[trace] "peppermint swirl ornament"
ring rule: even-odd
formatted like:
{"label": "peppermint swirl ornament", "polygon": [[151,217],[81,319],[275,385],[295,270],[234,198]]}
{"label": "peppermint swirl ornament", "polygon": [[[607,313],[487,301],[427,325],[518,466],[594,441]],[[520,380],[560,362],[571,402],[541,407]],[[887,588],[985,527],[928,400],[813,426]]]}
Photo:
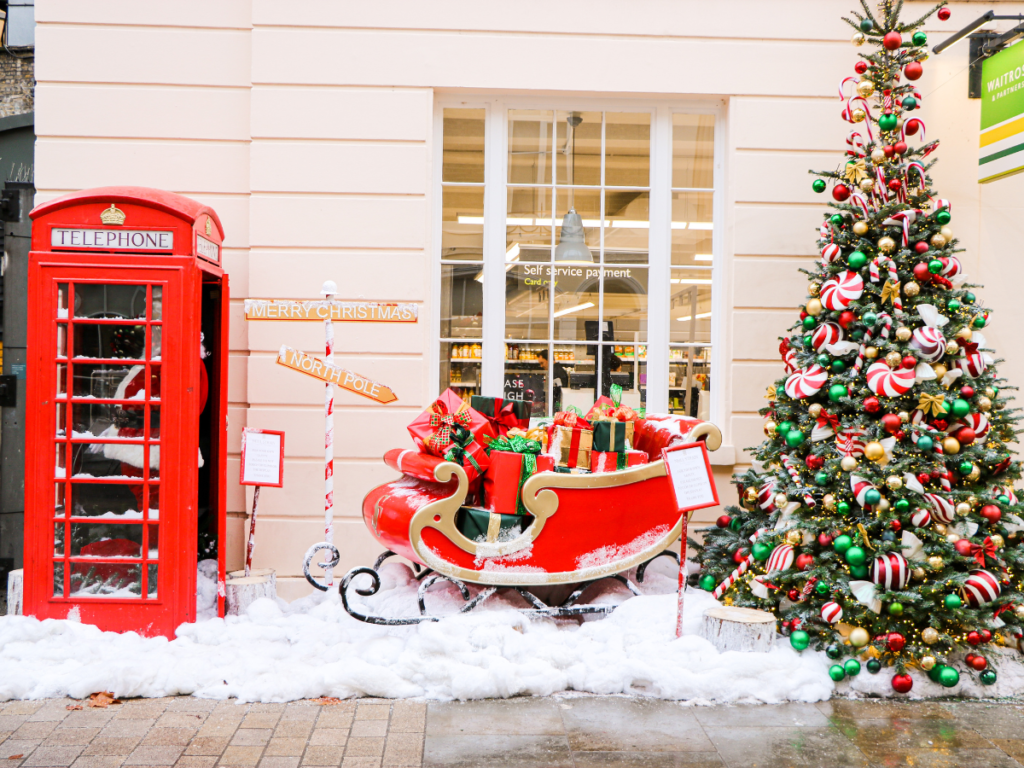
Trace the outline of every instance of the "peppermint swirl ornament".
{"label": "peppermint swirl ornament", "polygon": [[828,309],[836,311],[848,308],[852,302],[863,296],[864,284],[863,280],[858,273],[847,270],[828,280],[823,284],[820,292],[821,302]]}
{"label": "peppermint swirl ornament", "polygon": [[827,322],[818,326],[812,335],[812,345],[816,353],[820,352],[826,347],[842,340],[844,335],[841,327],[836,322]]}
{"label": "peppermint swirl ornament", "polygon": [[913,330],[910,346],[918,351],[918,356],[925,362],[936,362],[944,356],[947,342],[941,331],[936,328],[926,326]]}
{"label": "peppermint swirl ornament", "polygon": [[888,553],[875,558],[872,565],[872,581],[877,585],[883,587],[887,590],[897,590],[902,589],[909,583],[910,575],[910,569],[907,561],[901,554],[893,553]]}
{"label": "peppermint swirl ornament", "polygon": [[982,569],[975,569],[970,572],[962,590],[968,604],[975,608],[993,601],[999,596],[1001,589],[998,578],[989,571]]}
{"label": "peppermint swirl ornament", "polygon": [[821,609],[821,616],[828,624],[834,624],[840,621],[843,615],[843,611],[840,605],[832,600],[824,604]]}
{"label": "peppermint swirl ornament", "polygon": [[892,369],[884,362],[877,362],[868,367],[866,375],[869,388],[874,394],[889,397],[896,397],[907,393],[914,386],[916,379],[915,370],[902,368]]}
{"label": "peppermint swirl ornament", "polygon": [[789,397],[796,400],[811,397],[821,390],[827,381],[828,375],[824,368],[817,363],[804,370],[799,370],[787,378],[784,389]]}
{"label": "peppermint swirl ornament", "polygon": [[783,544],[776,547],[770,555],[766,564],[766,569],[767,573],[788,571],[792,566],[795,560],[795,556],[793,547],[787,544]]}

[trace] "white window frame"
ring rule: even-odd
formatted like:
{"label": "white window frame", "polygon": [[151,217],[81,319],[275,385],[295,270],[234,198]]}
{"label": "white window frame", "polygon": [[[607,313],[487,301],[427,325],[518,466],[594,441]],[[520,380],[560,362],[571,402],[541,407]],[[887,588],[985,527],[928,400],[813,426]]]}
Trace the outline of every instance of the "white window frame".
{"label": "white window frame", "polygon": [[715,116],[712,252],[712,283],[710,421],[722,424],[724,400],[723,330],[725,259],[726,108],[721,99],[596,99],[569,95],[563,96],[465,97],[435,93],[432,139],[431,280],[430,342],[427,358],[430,380],[428,392],[433,399],[439,392],[442,267],[440,258],[441,242],[443,135],[443,113],[446,108],[485,109],[485,146],[483,259],[484,263],[482,346],[480,393],[499,397],[504,388],[504,334],[507,155],[509,110],[560,110],[649,113],[651,117],[650,233],[648,262],[647,355],[647,411],[668,413],[671,276],[672,125],[673,114],[711,114]]}

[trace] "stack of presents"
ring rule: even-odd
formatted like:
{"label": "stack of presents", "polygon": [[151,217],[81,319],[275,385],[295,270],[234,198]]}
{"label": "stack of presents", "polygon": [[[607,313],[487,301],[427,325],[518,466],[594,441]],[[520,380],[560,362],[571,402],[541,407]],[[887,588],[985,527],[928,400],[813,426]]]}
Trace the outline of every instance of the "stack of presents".
{"label": "stack of presents", "polygon": [[514,538],[532,521],[522,501],[522,486],[531,475],[540,472],[583,474],[610,472],[648,463],[647,453],[632,449],[634,426],[643,414],[608,397],[601,397],[585,415],[577,410],[562,411],[530,428],[530,402],[473,396],[469,405],[449,388],[407,428],[419,450],[462,465],[470,481],[470,492],[456,524],[469,539],[492,542]]}

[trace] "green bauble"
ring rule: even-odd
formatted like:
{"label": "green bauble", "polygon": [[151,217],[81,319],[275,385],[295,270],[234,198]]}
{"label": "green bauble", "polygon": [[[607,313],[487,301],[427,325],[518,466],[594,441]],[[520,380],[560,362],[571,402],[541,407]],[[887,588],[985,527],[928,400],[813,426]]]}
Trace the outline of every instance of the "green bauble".
{"label": "green bauble", "polygon": [[757,541],[752,546],[751,552],[755,560],[760,561],[764,561],[768,559],[773,549],[773,547],[763,542]]}
{"label": "green bauble", "polygon": [[995,683],[997,679],[997,675],[995,671],[987,668],[986,670],[982,671],[979,677],[980,681],[983,685],[991,685]]}
{"label": "green bauble", "polygon": [[894,602],[889,604],[887,609],[889,614],[893,616],[900,616],[904,611],[904,606],[898,602]]}
{"label": "green bauble", "polygon": [[905,513],[909,511],[911,505],[909,501],[905,499],[900,499],[895,503],[895,508],[898,513]]}
{"label": "green bauble", "polygon": [[939,683],[944,687],[951,688],[957,685],[959,681],[959,673],[955,668],[948,666],[944,666],[941,671],[939,677]]}
{"label": "green bauble", "polygon": [[739,532],[742,528],[742,522],[738,517],[734,517],[729,524],[729,529],[734,532]]}
{"label": "green bauble", "polygon": [[917,444],[918,448],[923,451],[931,451],[934,444],[932,438],[927,435],[924,435],[919,437]]}
{"label": "green bauble", "polygon": [[997,497],[997,501],[1002,504],[1009,504],[1010,500],[1008,496],[1004,495],[1001,495]]}
{"label": "green bauble", "polygon": [[785,439],[786,443],[791,447],[798,447],[806,440],[805,436],[799,429],[792,429],[786,434]]}
{"label": "green bauble", "polygon": [[837,504],[837,510],[840,514],[844,515],[849,513],[850,509],[849,503],[844,501]]}
{"label": "green bauble", "polygon": [[872,312],[867,312],[861,318],[863,323],[869,327],[874,326],[877,321],[877,315]]}
{"label": "green bauble", "polygon": [[812,188],[814,192],[818,193],[822,193],[826,190],[827,186],[825,181],[821,179],[815,179],[812,183]]}
{"label": "green bauble", "polygon": [[980,316],[975,317],[973,323],[974,327],[979,329],[983,328],[986,324],[986,320],[984,316],[978,315]]}
{"label": "green bauble", "polygon": [[944,600],[944,604],[947,609],[954,610],[960,608],[962,605],[962,600],[957,594],[950,594],[945,596]]}
{"label": "green bauble", "polygon": [[945,225],[949,223],[951,219],[951,212],[947,209],[940,209],[935,215],[935,221],[941,225]]}
{"label": "green bauble", "polygon": [[913,44],[918,47],[923,46],[927,43],[927,34],[921,31],[918,31],[913,34],[911,39]]}
{"label": "green bauble", "polygon": [[819,581],[815,584],[814,589],[818,595],[823,596],[827,595],[830,589],[829,585],[823,581]]}
{"label": "green bauble", "polygon": [[786,420],[777,425],[776,429],[776,433],[781,436],[785,436],[794,426],[793,422]]}
{"label": "green bauble", "polygon": [[809,634],[805,631],[801,630],[794,630],[790,636],[790,643],[793,648],[798,651],[803,651],[809,646],[810,638]]}
{"label": "green bauble", "polygon": [[843,653],[842,649],[837,644],[832,644],[826,647],[826,654],[829,659],[836,660],[842,657]]}
{"label": "green bauble", "polygon": [[816,320],[813,316],[809,315],[802,319],[802,326],[805,330],[809,330],[813,329],[816,325]]}
{"label": "green bauble", "polygon": [[833,547],[836,552],[841,555],[845,554],[852,546],[852,540],[849,535],[843,534],[836,538],[833,543]]}
{"label": "green bauble", "polygon": [[952,404],[951,408],[954,416],[963,417],[970,413],[970,404],[968,401],[958,397]]}
{"label": "green bauble", "polygon": [[879,660],[875,659],[870,659],[866,665],[868,672],[872,674],[877,674],[881,669],[881,664]]}
{"label": "green bauble", "polygon": [[829,675],[832,680],[836,682],[842,681],[846,675],[843,665],[836,664],[829,667]]}
{"label": "green bauble", "polygon": [[855,329],[851,334],[852,339],[859,341],[863,338],[864,334],[864,329]]}
{"label": "green bauble", "polygon": [[914,109],[918,106],[917,100],[912,96],[907,96],[901,103],[904,110],[910,111]]}
{"label": "green bauble", "polygon": [[845,363],[841,360],[833,360],[830,367],[833,373],[842,373],[846,367]]}
{"label": "green bauble", "polygon": [[871,32],[874,27],[872,20],[868,18],[860,20],[859,27],[862,32],[866,34]]}
{"label": "green bauble", "polygon": [[959,309],[961,305],[960,301],[956,299],[949,299],[947,303],[947,308],[951,311],[955,311]]}
{"label": "green bauble", "polygon": [[928,262],[928,269],[929,273],[934,274],[938,274],[942,271],[943,267],[943,263],[937,259],[933,259]]}
{"label": "green bauble", "polygon": [[964,301],[970,304],[975,303],[976,297],[972,292],[967,292],[964,297]]}
{"label": "green bauble", "polygon": [[806,334],[803,338],[803,344],[805,348],[809,348],[813,346],[813,336],[810,334]]}
{"label": "green bauble", "polygon": [[870,488],[865,493],[864,497],[865,503],[872,506],[878,503],[882,497],[878,489]]}
{"label": "green bauble", "polygon": [[823,367],[827,367],[831,362],[831,358],[826,354],[821,354],[816,357],[816,362]]}
{"label": "green bauble", "polygon": [[853,251],[848,257],[848,263],[851,269],[858,270],[862,268],[867,262],[867,257],[862,251]]}
{"label": "green bauble", "polygon": [[838,227],[844,223],[844,217],[840,214],[837,213],[832,215],[829,220],[834,226]]}
{"label": "green bauble", "polygon": [[865,563],[860,565],[850,565],[850,574],[856,579],[864,579],[868,577],[869,569]]}
{"label": "green bauble", "polygon": [[959,464],[958,469],[961,474],[965,475],[969,475],[973,471],[974,467],[973,463],[969,461],[964,461]]}
{"label": "green bauble", "polygon": [[848,676],[853,677],[857,675],[861,672],[861,663],[856,659],[851,658],[846,661],[843,666],[845,671]]}
{"label": "green bauble", "polygon": [[934,682],[939,682],[940,676],[942,671],[946,666],[941,664],[935,664],[927,673],[929,678]]}
{"label": "green bauble", "polygon": [[830,482],[831,476],[826,472],[817,472],[814,479],[817,486],[826,486]]}
{"label": "green bauble", "polygon": [[709,592],[714,590],[717,585],[715,577],[710,574],[705,574],[700,577],[699,585],[701,589]]}
{"label": "green bauble", "polygon": [[845,386],[841,384],[835,384],[830,386],[828,394],[830,401],[834,402],[838,402],[843,398],[847,396],[847,390]]}
{"label": "green bauble", "polygon": [[846,562],[852,566],[859,566],[864,564],[867,558],[867,555],[864,549],[858,546],[850,546],[844,554]]}
{"label": "green bauble", "polygon": [[891,113],[887,113],[881,115],[878,119],[878,124],[881,130],[886,132],[894,130],[897,125],[897,117]]}

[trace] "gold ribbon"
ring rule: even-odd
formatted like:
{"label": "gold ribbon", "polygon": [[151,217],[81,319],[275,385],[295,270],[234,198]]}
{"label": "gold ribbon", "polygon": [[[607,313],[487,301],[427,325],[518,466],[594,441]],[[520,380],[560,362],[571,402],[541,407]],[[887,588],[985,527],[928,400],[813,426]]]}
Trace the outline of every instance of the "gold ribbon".
{"label": "gold ribbon", "polygon": [[945,412],[944,401],[944,395],[932,395],[925,393],[921,393],[917,407],[923,414],[927,415],[930,413],[934,416],[938,416]]}
{"label": "gold ribbon", "polygon": [[777,391],[775,385],[770,385],[766,391],[765,398],[773,401],[776,399]]}
{"label": "gold ribbon", "polygon": [[864,159],[860,158],[855,161],[848,162],[845,167],[844,175],[849,182],[856,184],[860,181],[869,177]]}
{"label": "gold ribbon", "polygon": [[874,550],[875,548],[870,541],[866,529],[862,523],[858,523],[857,527],[863,539],[866,546],[870,549]]}
{"label": "gold ribbon", "polygon": [[900,284],[891,280],[887,280],[882,289],[881,298],[882,303],[888,301],[892,303],[899,298],[900,290]]}

